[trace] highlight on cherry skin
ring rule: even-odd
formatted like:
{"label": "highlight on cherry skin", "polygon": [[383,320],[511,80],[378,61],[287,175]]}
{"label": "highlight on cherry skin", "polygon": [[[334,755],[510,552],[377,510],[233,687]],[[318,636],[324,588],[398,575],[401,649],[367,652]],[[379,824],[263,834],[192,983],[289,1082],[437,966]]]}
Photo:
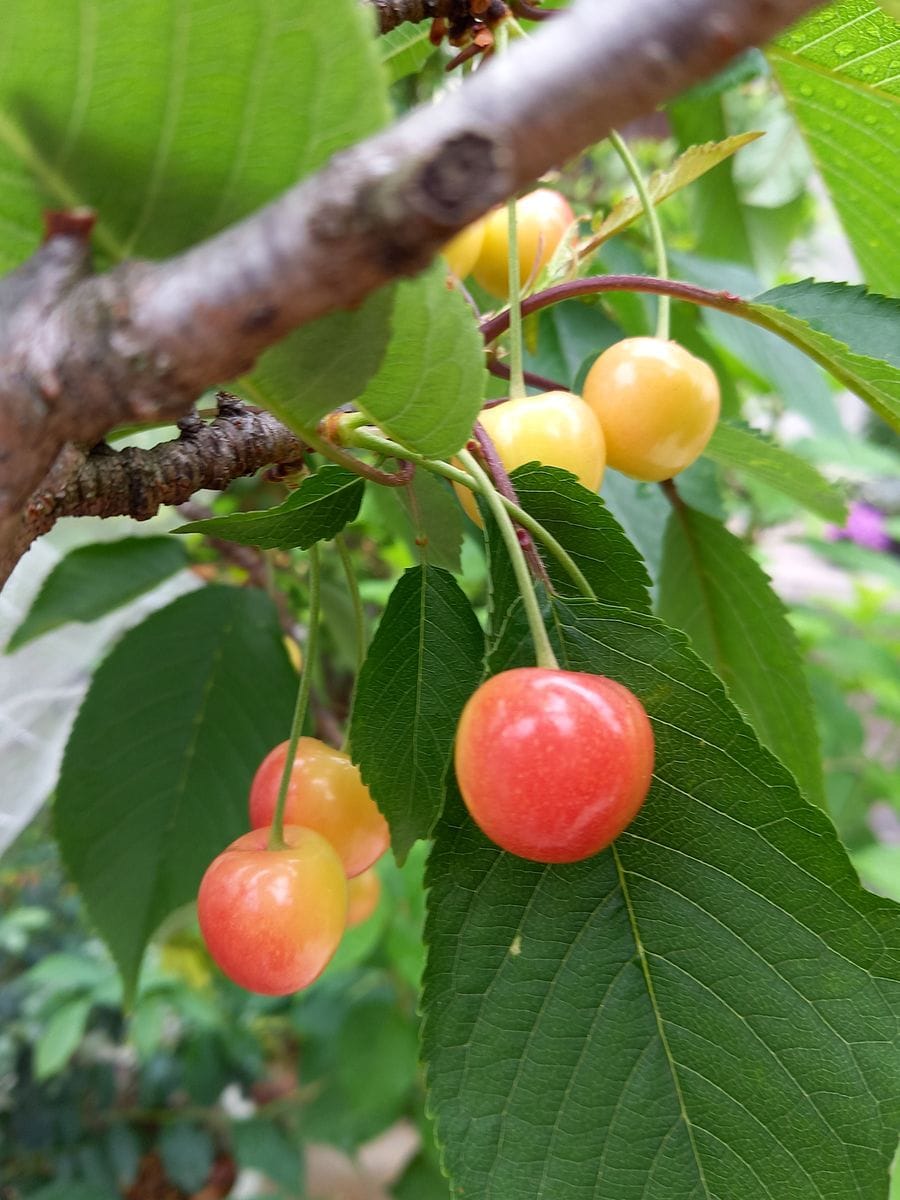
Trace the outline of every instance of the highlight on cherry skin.
{"label": "highlight on cherry skin", "polygon": [[205,943],[218,966],[233,982],[248,990],[267,995],[288,995],[310,984],[320,975],[337,949],[345,929],[348,903],[347,882],[341,860],[326,839],[316,832],[294,826],[284,826],[285,849],[268,850],[269,828],[259,828],[241,836],[213,860],[202,879],[198,896],[198,918]]}
{"label": "highlight on cherry skin", "polygon": [[577,862],[606,848],[632,822],[644,802],[651,783],[655,744],[649,719],[641,702],[626,686],[603,676],[536,667],[511,669],[490,678],[473,693],[460,716],[455,745],[455,769],[462,796],[474,821],[495,844],[520,857],[546,863]]}
{"label": "highlight on cherry skin", "polygon": [[[348,755],[312,737],[301,737],[298,741],[285,804],[284,823],[310,828],[324,836],[334,847],[342,861],[348,878],[359,875],[374,863],[389,846],[389,828]],[[284,742],[272,750],[261,763],[252,782],[249,801],[250,824],[255,828],[272,824],[289,743]]]}
{"label": "highlight on cherry skin", "polygon": [[625,338],[602,353],[591,367],[584,381],[583,396],[597,417],[605,434],[608,465],[635,479],[655,483],[673,476],[692,464],[704,450],[714,430],[720,413],[720,389],[715,375],[709,365],[674,342],[651,337]]}
{"label": "highlight on cherry skin", "polygon": [[[549,263],[563,239],[574,226],[575,215],[567,199],[558,190],[540,188],[518,199],[516,204],[517,236],[520,281],[523,288],[537,277],[541,269]],[[499,299],[507,299],[509,294],[508,275],[508,211],[505,205],[484,216],[483,242],[472,272],[475,279],[486,291]]]}
{"label": "highlight on cherry skin", "polygon": [[[568,470],[589,490],[596,492],[602,480],[606,459],[604,436],[600,425],[590,407],[576,394],[563,391],[553,391],[510,400],[481,412],[479,420],[493,442],[503,467],[509,472],[528,462],[534,461]],[[480,526],[482,522],[472,491],[462,485],[454,484],[458,498],[469,517]]]}

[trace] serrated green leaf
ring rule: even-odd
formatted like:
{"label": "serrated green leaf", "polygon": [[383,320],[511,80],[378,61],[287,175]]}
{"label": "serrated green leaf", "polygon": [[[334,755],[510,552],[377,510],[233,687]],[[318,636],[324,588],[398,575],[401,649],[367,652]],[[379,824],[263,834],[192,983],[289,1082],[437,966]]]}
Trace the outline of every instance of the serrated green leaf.
{"label": "serrated green leaf", "polygon": [[807,281],[783,286],[758,296],[742,308],[743,313],[795,344],[863,399],[891,425],[900,426],[900,300],[875,295],[855,286]]}
{"label": "serrated green leaf", "polygon": [[897,70],[900,29],[874,0],[844,0],[813,13],[766,50],[772,66],[802,129],[867,280],[873,289],[893,295],[900,293],[900,248],[896,235],[896,214],[900,209],[900,160],[895,150],[900,141],[900,77]]}
{"label": "serrated green leaf", "polygon": [[653,788],[643,811],[610,851],[572,866],[544,866],[505,855],[486,841],[457,806],[447,807],[429,864],[424,1046],[430,1100],[446,1165],[457,1193],[500,1200],[755,1200],[877,1200],[884,1197],[900,1114],[900,1064],[895,1054],[900,1006],[897,909],[862,890],[826,816],[801,798],[789,774],[757,741],[713,676],[678,635],[651,617],[568,599],[554,602],[555,628],[564,667],[619,678],[642,698],[654,723],[657,757]]}
{"label": "serrated green leaf", "polygon": [[804,460],[769,441],[761,434],[749,428],[719,423],[703,454],[721,466],[745,473],[790,497],[803,507],[829,521],[841,524],[846,520],[847,506],[844,494]]}
{"label": "serrated green leaf", "polygon": [[390,436],[419,453],[433,457],[445,457],[457,451],[469,437],[483,400],[486,376],[483,343],[471,310],[459,291],[447,287],[445,267],[438,262],[422,275],[397,285],[391,341],[380,368],[356,403]]}
{"label": "serrated green leaf", "polygon": [[430,27],[428,23],[417,25],[401,25],[379,37],[377,43],[390,84],[419,71],[429,57],[436,51],[430,39]]}
{"label": "serrated green leaf", "polygon": [[35,1043],[34,1075],[37,1080],[43,1081],[58,1073],[66,1064],[81,1042],[93,1004],[92,996],[78,995],[59,1004],[50,1016]]}
{"label": "serrated green leaf", "polygon": [[33,639],[49,632],[70,621],[91,622],[128,603],[187,565],[188,559],[183,547],[169,537],[133,537],[111,542],[83,546],[69,552],[48,574],[28,613],[12,635],[6,647],[6,653],[11,653]]}
{"label": "serrated green leaf", "polygon": [[350,736],[352,757],[371,793],[390,825],[393,851],[401,863],[416,840],[429,835],[440,815],[457,723],[461,709],[483,676],[484,636],[467,598],[449,572],[425,566],[408,569],[395,586],[357,681]]}
{"label": "serrated green leaf", "polygon": [[717,521],[688,508],[678,508],[668,519],[659,585],[657,611],[662,618],[688,635],[695,650],[724,682],[734,703],[748,718],[763,745],[767,746],[793,773],[806,798],[824,806],[824,785],[814,708],[796,638],[781,600],[772,590],[768,578],[736,537]]}
{"label": "serrated green leaf", "polygon": [[174,533],[201,533],[208,536],[264,548],[308,548],[317,541],[333,538],[358,514],[364,491],[364,481],[352,472],[333,464],[326,464],[300,484],[283,503],[270,509],[211,518],[189,523],[177,528]]}
{"label": "serrated green leaf", "polygon": [[[688,147],[667,169],[653,172],[646,182],[648,194],[655,205],[692,183],[735,154],[738,150],[762,136],[760,132],[754,131],[726,137],[722,140]],[[615,205],[605,217],[587,244],[594,249],[630,225],[643,214],[643,204],[636,194],[627,197]]]}
{"label": "serrated green leaf", "polygon": [[55,803],[55,828],[67,869],[81,892],[91,918],[113,953],[129,995],[133,994],[145,944],[166,914],[193,898],[202,875],[212,858],[245,829],[248,784],[262,758],[284,735],[290,721],[297,678],[284,652],[277,614],[268,598],[256,590],[209,586],[178,599],[126,634],[97,670],[66,747]]}
{"label": "serrated green leaf", "polygon": [[390,117],[386,91],[368,14],[353,0],[273,0],[265,6],[247,3],[230,4],[227,19],[212,19],[205,0],[162,0],[154,4],[100,0],[85,11],[48,0],[12,0],[4,6],[3,56],[0,62],[0,219],[4,227],[0,271],[7,271],[38,245],[44,208],[87,206],[98,210],[95,242],[110,259],[132,256],[161,257],[194,243],[251,212],[348,145],[378,129]]}

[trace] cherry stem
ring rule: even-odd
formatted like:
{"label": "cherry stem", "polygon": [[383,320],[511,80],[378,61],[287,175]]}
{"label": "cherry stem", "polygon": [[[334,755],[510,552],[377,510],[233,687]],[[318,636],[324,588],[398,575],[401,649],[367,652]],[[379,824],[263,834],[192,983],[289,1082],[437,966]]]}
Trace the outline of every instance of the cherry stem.
{"label": "cherry stem", "polygon": [[[518,506],[518,498],[513,485],[490,436],[481,423],[476,421],[473,428],[473,435],[478,445],[480,454],[496,489],[501,495]],[[550,589],[550,579],[529,533],[523,529],[519,540],[533,576]]]}
{"label": "cherry stem", "polygon": [[480,490],[498,525],[509,555],[525,610],[534,646],[537,665],[549,669],[557,669],[558,665],[548,636],[523,550],[511,518],[500,495],[493,486],[490,479],[471,453],[464,449],[458,452],[458,458],[478,484]]}
{"label": "cherry stem", "polygon": [[320,566],[318,544],[314,543],[308,550],[309,572],[309,586],[308,603],[309,609],[308,630],[300,679],[288,743],[285,765],[280,782],[276,805],[268,842],[268,849],[276,850],[285,848],[284,833],[284,811],[297,747],[308,707],[317,648],[320,610]]}
{"label": "cherry stem", "polygon": [[[728,291],[707,289],[697,285],[650,276],[630,275],[595,275],[568,281],[533,294],[521,302],[521,314],[525,316],[567,299],[610,292],[629,291],[667,296],[742,316],[766,328],[771,327],[755,314],[747,312],[749,305],[740,297]],[[510,309],[482,321],[480,330],[486,344],[492,343],[510,327]]]}
{"label": "cherry stem", "polygon": [[[301,439],[324,457],[367,480],[389,487],[402,487],[408,485],[414,475],[414,465],[406,460],[398,460],[396,472],[388,472],[364,462],[347,452],[326,436],[304,427],[300,432]],[[358,414],[352,414],[350,419],[355,418]]]}
{"label": "cherry stem", "polygon": [[362,666],[367,653],[367,639],[365,615],[360,592],[350,553],[344,535],[339,533],[334,539],[334,544],[340,558],[345,577],[353,611],[357,675]]}
{"label": "cherry stem", "polygon": [[[625,166],[634,184],[641,202],[651,233],[655,259],[657,276],[664,281],[668,279],[668,263],[665,244],[658,213],[649,194],[646,183],[636,160],[626,142],[616,130],[612,130],[609,135],[609,139]],[[656,337],[668,341],[670,332],[670,297],[662,294],[658,299]]]}
{"label": "cherry stem", "polygon": [[508,203],[508,281],[510,301],[509,349],[510,361],[510,393],[513,398],[525,397],[527,393],[524,379],[520,268],[517,229],[516,197],[512,197]]}

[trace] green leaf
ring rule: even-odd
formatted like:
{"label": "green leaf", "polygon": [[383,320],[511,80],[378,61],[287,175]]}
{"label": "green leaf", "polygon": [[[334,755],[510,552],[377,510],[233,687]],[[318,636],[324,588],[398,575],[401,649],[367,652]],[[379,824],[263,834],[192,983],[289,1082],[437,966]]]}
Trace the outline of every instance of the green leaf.
{"label": "green leaf", "polygon": [[11,653],[33,639],[49,632],[70,621],[91,622],[128,603],[187,565],[188,559],[183,546],[167,537],[135,537],[80,547],[70,552],[51,570],[27,614],[10,638],[5,651]]}
{"label": "green leaf", "polygon": [[813,13],[767,49],[772,66],[806,138],[868,283],[876,290],[895,295],[900,293],[900,246],[895,235],[896,214],[900,209],[900,163],[895,149],[900,142],[900,78],[896,69],[900,30],[874,0],[844,0]]}
{"label": "green leaf", "polygon": [[273,0],[265,5],[230,5],[226,21],[202,0],[165,0],[151,4],[101,0],[91,5],[88,18],[77,6],[60,6],[48,0],[14,0],[4,8],[3,57],[0,66],[0,218],[5,232],[0,254],[0,273],[20,262],[40,241],[42,209],[84,205],[98,210],[95,242],[108,258],[168,256],[250,213],[323,163],[339,150],[375,131],[390,118],[386,90],[369,16],[354,0]]}
{"label": "green leaf", "polygon": [[265,548],[309,548],[314,542],[331,539],[356,517],[363,497],[364,483],[359,476],[335,464],[327,464],[303,481],[282,504],[266,510],[215,517],[186,524],[176,529],[175,533],[201,533],[207,536]]}
{"label": "green leaf", "polygon": [[654,783],[643,811],[610,851],[573,866],[544,866],[505,855],[480,835],[458,806],[447,810],[430,859],[423,1043],[437,1134],[456,1193],[498,1200],[714,1200],[874,1200],[885,1195],[900,1113],[900,1063],[895,1055],[900,997],[896,908],[863,892],[826,816],[800,797],[789,774],[756,740],[717,681],[677,634],[650,617],[580,601],[555,602],[556,632],[564,667],[618,678],[639,695],[653,719],[657,749]]}
{"label": "green leaf", "polygon": [[58,1073],[66,1064],[81,1042],[93,1004],[92,996],[78,995],[67,1000],[54,1010],[35,1043],[34,1074],[37,1081],[43,1081]]}
{"label": "green leaf", "polygon": [[419,71],[430,56],[436,51],[430,40],[430,28],[428,22],[418,25],[407,24],[399,26],[378,38],[377,44],[390,83],[394,83],[403,78]]}
{"label": "green leaf", "polygon": [[461,572],[460,557],[463,535],[463,513],[455,494],[445,481],[426,470],[417,470],[409,486],[401,488],[380,488],[374,490],[386,505],[399,506],[402,516],[403,531],[416,557],[428,564],[456,573]]}
{"label": "green leaf", "polygon": [[68,741],[56,795],[55,828],[65,863],[85,902],[91,918],[109,946],[123,976],[127,994],[133,994],[145,944],[166,914],[193,898],[202,875],[212,858],[245,830],[248,786],[261,759],[288,729],[297,679],[284,651],[278,617],[270,601],[260,591],[210,586],[182,597],[125,635],[97,670]]}
{"label": "green leaf", "polygon": [[[573,475],[561,469],[532,463],[516,469],[512,475],[512,481],[522,507],[543,526],[569,553],[586,578],[597,598],[641,611],[649,611],[648,589],[650,581],[641,558],[599,496],[582,486]],[[563,594],[576,595],[578,590],[568,574],[547,549],[539,548],[554,587]]]}
{"label": "green leaf", "polygon": [[213,1164],[215,1148],[211,1134],[201,1126],[184,1122],[165,1127],[159,1139],[159,1149],[168,1178],[185,1191],[193,1194],[201,1188],[208,1178]]}
{"label": "green leaf", "polygon": [[484,637],[468,600],[450,573],[427,566],[408,569],[395,587],[358,678],[350,736],[353,757],[371,794],[391,825],[392,847],[399,863],[403,861],[416,839],[429,836],[443,808],[445,782],[451,759],[457,721],[463,705],[482,678]]}
{"label": "green leaf", "polygon": [[[647,192],[655,205],[692,183],[734,155],[738,150],[762,136],[761,132],[755,131],[727,137],[719,141],[711,141],[701,145],[692,145],[676,158],[670,167],[653,172],[647,180]],[[614,206],[605,217],[591,240],[592,245],[599,245],[626,228],[643,214],[643,204],[636,194],[627,197]]]}
{"label": "green leaf", "polygon": [[447,287],[445,267],[439,261],[422,275],[397,285],[392,336],[383,364],[356,402],[388,435],[417,452],[432,457],[446,457],[459,449],[470,435],[482,403],[486,380],[483,343],[471,310],[459,291]]}
{"label": "green leaf", "polygon": [[666,533],[657,607],[660,617],[689,636],[694,649],[724,682],[734,703],[747,717],[761,740],[793,773],[801,789],[810,800],[824,805],[824,785],[814,708],[797,641],[781,601],[773,591],[766,575],[740,542],[722,524],[688,508],[679,508],[670,515]]}
{"label": "green leaf", "polygon": [[281,1127],[270,1118],[261,1117],[234,1122],[231,1127],[237,1162],[241,1169],[261,1171],[271,1182],[287,1190],[288,1195],[299,1194],[303,1175],[303,1165],[300,1149]]}
{"label": "green leaf", "polygon": [[829,521],[841,524],[847,519],[847,505],[843,492],[802,459],[769,441],[761,434],[745,426],[741,427],[719,423],[704,452],[705,456],[724,467],[745,473],[788,496],[809,511]]}

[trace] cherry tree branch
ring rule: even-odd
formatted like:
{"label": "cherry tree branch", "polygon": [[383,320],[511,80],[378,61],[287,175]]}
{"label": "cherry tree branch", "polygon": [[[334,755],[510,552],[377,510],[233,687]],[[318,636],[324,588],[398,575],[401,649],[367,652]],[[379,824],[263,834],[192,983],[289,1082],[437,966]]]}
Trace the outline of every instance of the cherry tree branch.
{"label": "cherry tree branch", "polygon": [[406,22],[417,23],[438,18],[459,21],[464,19],[470,15],[472,7],[469,0],[366,0],[375,10],[379,32],[384,34]]}
{"label": "cherry tree branch", "polygon": [[43,247],[25,264],[0,282],[0,582],[17,559],[22,508],[69,442],[94,444],[118,424],[174,420],[188,411],[199,394],[249,371],[262,351],[305,322],[360,304],[376,287],[424,268],[450,235],[573,154],[723,66],[737,52],[764,41],[817,4],[817,0],[578,0],[571,9],[467,79],[465,85],[334,158],[321,170],[248,218],[169,261],[123,263],[102,276],[91,275],[87,228],[57,221]]}

